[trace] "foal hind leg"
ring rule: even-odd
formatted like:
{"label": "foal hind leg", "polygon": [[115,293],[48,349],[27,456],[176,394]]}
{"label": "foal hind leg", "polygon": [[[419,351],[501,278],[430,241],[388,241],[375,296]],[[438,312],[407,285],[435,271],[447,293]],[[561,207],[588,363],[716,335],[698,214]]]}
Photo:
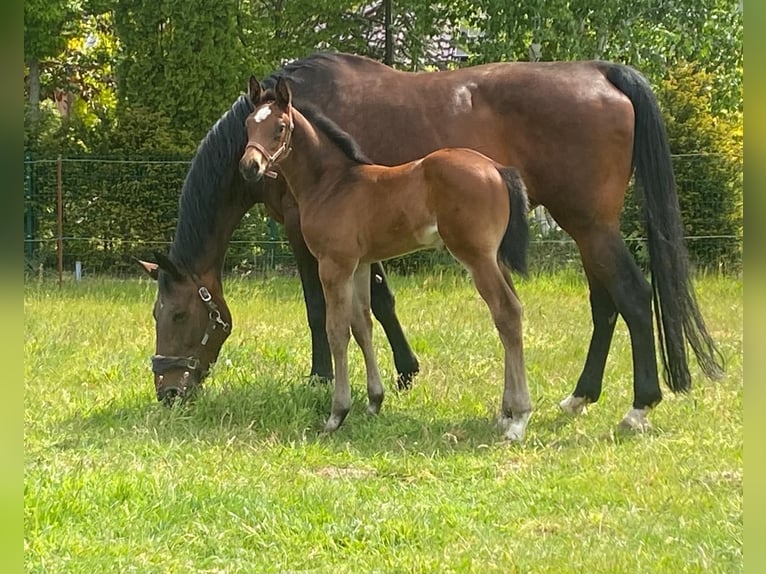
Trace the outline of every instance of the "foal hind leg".
{"label": "foal hind leg", "polygon": [[501,422],[505,430],[505,437],[512,441],[522,441],[532,410],[526,378],[523,353],[522,334],[522,311],[520,302],[513,288],[509,275],[500,269],[495,258],[486,258],[467,265],[477,289],[489,308],[504,349],[504,387],[501,412]]}
{"label": "foal hind leg", "polygon": [[352,333],[363,354],[365,363],[368,398],[368,406],[367,411],[370,415],[379,413],[384,397],[384,392],[372,342],[372,322],[370,310],[370,281],[371,269],[369,264],[360,264],[354,275],[354,292],[351,325]]}
{"label": "foal hind leg", "polygon": [[638,267],[618,232],[612,231],[598,234],[591,234],[588,241],[581,244],[581,251],[586,268],[596,277],[609,293],[616,309],[622,316],[628,328],[632,347],[634,400],[632,408],[622,420],[619,427],[634,430],[645,430],[649,425],[647,415],[650,409],[662,400],[662,394],[659,384],[653,329],[651,286]]}
{"label": "foal hind leg", "polygon": [[599,399],[601,392],[605,365],[616,323],[617,312],[613,302],[611,296],[601,283],[586,268],[590,289],[590,299],[593,330],[585,365],[573,393],[561,401],[559,405],[562,410],[570,414],[579,414],[584,412],[587,404],[594,403]]}
{"label": "foal hind leg", "polygon": [[347,355],[352,315],[354,285],[353,284],[354,262],[337,262],[328,258],[320,259],[318,268],[326,303],[326,326],[327,336],[334,362],[335,378],[331,411],[324,430],[329,433],[337,430],[346,418],[351,406],[351,397],[348,370],[348,360]]}

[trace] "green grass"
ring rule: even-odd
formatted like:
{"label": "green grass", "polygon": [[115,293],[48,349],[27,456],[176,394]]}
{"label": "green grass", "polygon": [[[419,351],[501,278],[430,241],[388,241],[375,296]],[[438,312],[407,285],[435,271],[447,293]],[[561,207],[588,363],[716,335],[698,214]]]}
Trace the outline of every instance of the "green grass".
{"label": "green grass", "polygon": [[632,369],[627,329],[619,321],[606,371],[603,399],[584,416],[572,419],[559,414],[557,402],[571,391],[582,367],[591,331],[585,283],[572,271],[518,283],[525,311],[525,354],[535,410],[523,445],[506,444],[494,424],[502,390],[500,345],[485,307],[464,275],[393,277],[399,314],[423,368],[413,389],[405,394],[393,391],[393,366],[381,327],[375,330],[380,363],[389,391],[380,417],[367,417],[362,358],[356,347],[350,352],[355,404],[342,429],[330,437],[319,432],[329,411],[331,388],[308,383],[309,339],[298,279],[228,281],[226,290],[236,325],[205,388],[194,404],[168,410],[155,402],[149,364],[154,342],[151,308],[156,288],[152,282],[90,279],[77,284],[28,283],[25,293],[25,558],[28,572],[83,573],[469,572],[484,573],[733,573],[742,571],[743,504],[742,337],[742,281],[708,276],[697,281],[699,299],[708,323],[728,362],[726,379],[711,384],[693,364],[695,388],[688,396],[667,395],[652,416],[653,430],[641,436],[615,434],[613,429],[632,404]]}

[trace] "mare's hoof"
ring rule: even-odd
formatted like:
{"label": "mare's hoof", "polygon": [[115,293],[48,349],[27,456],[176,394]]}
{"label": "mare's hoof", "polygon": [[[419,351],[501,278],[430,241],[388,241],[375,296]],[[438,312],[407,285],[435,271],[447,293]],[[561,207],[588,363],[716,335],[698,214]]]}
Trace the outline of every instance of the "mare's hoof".
{"label": "mare's hoof", "polygon": [[308,378],[309,384],[316,385],[324,385],[329,384],[333,382],[333,377],[331,374],[330,376],[315,374],[311,374]]}
{"label": "mare's hoof", "polygon": [[396,380],[396,383],[398,390],[403,391],[411,389],[413,383],[415,378],[418,374],[420,370],[414,370],[414,371],[403,373],[399,373]]}
{"label": "mare's hoof", "polygon": [[621,432],[627,432],[642,433],[647,431],[652,427],[647,416],[649,408],[639,409],[634,408],[629,411],[618,425],[617,430]]}
{"label": "mare's hoof", "polygon": [[573,394],[560,401],[559,405],[560,409],[567,414],[574,415],[586,414],[587,410],[587,405],[591,402],[585,397],[575,397]]}

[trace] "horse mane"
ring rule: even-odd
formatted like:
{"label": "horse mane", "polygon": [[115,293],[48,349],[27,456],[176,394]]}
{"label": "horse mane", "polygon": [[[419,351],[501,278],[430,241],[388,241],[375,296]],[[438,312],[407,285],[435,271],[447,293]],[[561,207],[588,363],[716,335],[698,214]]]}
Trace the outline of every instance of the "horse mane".
{"label": "horse mane", "polygon": [[366,155],[354,138],[312,104],[302,103],[296,107],[312,125],[320,131],[350,159],[357,163],[370,165],[374,163]]}
{"label": "horse mane", "polygon": [[[367,57],[331,52],[317,52],[305,58],[288,63],[281,69],[266,78],[261,82],[265,92],[263,100],[274,100],[273,90],[279,77],[285,78],[293,82],[302,82],[293,75],[298,70],[304,71],[308,69],[320,69],[329,65],[363,65],[368,64],[385,67],[384,65]],[[353,137],[322,112],[313,103],[302,101],[296,99],[295,106],[304,116],[351,160],[361,164],[373,164]]]}
{"label": "horse mane", "polygon": [[184,181],[179,201],[179,209],[177,226],[173,242],[170,249],[170,258],[179,267],[186,270],[192,270],[197,255],[204,251],[204,246],[214,232],[215,222],[213,215],[218,212],[222,205],[231,200],[230,196],[222,191],[231,185],[232,177],[236,176],[236,167],[247,142],[245,118],[253,110],[247,96],[241,95],[227,112],[217,120],[198,146]]}
{"label": "horse mane", "polygon": [[[237,166],[247,142],[245,120],[253,108],[247,96],[241,95],[224,115],[220,117],[199,144],[186,175],[179,200],[179,208],[176,231],[170,249],[170,258],[180,269],[188,271],[193,269],[197,257],[203,252],[210,236],[215,233],[215,214],[232,200],[228,192],[234,178],[238,177]],[[287,64],[264,80],[264,88],[274,88],[278,77],[285,77],[294,82],[301,81],[292,75],[298,71],[317,70],[340,64],[378,63],[373,60],[328,52],[319,52]],[[312,106],[301,105],[298,109],[350,158],[361,163],[370,163],[353,138]]]}
{"label": "horse mane", "polygon": [[[300,103],[294,102],[293,105],[312,125],[322,133],[351,160],[360,164],[372,165],[374,162],[367,156],[353,137],[339,126],[311,103]],[[261,103],[273,101],[275,98],[272,90],[265,93],[261,99]]]}

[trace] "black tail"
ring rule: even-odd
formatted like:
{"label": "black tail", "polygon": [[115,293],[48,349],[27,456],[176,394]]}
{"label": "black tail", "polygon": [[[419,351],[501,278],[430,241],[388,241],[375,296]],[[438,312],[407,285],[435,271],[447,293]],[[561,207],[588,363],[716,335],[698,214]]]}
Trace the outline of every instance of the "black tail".
{"label": "black tail", "polygon": [[529,241],[529,221],[528,216],[529,204],[525,185],[518,170],[512,167],[495,166],[503,180],[509,193],[510,203],[510,218],[499,249],[499,255],[503,262],[511,269],[525,275],[527,274],[527,256]]}
{"label": "black tail", "polygon": [[691,346],[701,368],[709,379],[722,377],[724,370],[722,357],[708,332],[696,301],[689,273],[689,259],[684,243],[681,216],[666,130],[656,99],[647,80],[631,67],[611,64],[606,70],[606,78],[630,99],[634,107],[635,121],[633,159],[638,191],[642,193],[645,229],[647,234],[654,308],[665,381],[673,391],[687,391],[692,385],[688,366],[685,341]]}

